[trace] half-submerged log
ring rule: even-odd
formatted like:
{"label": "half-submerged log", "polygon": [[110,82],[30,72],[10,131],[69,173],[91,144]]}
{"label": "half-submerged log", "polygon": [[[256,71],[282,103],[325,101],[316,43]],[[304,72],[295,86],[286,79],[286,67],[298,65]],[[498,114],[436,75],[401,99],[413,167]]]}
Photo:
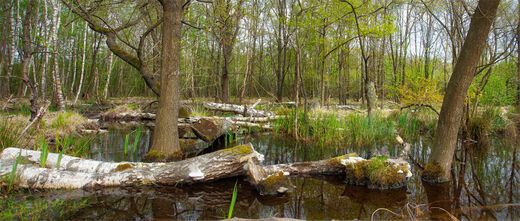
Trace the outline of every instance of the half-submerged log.
{"label": "half-submerged log", "polygon": [[173,185],[199,183],[211,181],[229,177],[242,176],[247,177],[251,184],[263,195],[282,194],[293,189],[287,176],[299,174],[304,175],[322,174],[346,176],[347,182],[358,185],[364,185],[370,188],[382,189],[403,187],[406,181],[411,175],[409,164],[402,160],[375,158],[368,160],[352,155],[345,155],[325,160],[287,164],[270,165],[262,166],[263,156],[255,151],[251,145],[243,145],[218,151],[177,162],[163,163],[104,162],[62,155],[60,164],[57,163],[59,154],[49,153],[44,167],[40,166],[41,151],[21,150],[17,148],[7,148],[0,155],[0,176],[8,176],[11,172],[14,163],[20,155],[22,163],[17,166],[15,180],[17,186],[27,188],[84,188],[118,186],[136,186],[150,184]]}
{"label": "half-submerged log", "polygon": [[242,115],[245,117],[251,116],[254,117],[270,117],[275,116],[275,113],[270,111],[258,110],[253,107],[249,107],[231,104],[216,103],[210,102],[206,102],[202,105],[206,108],[210,110],[225,112],[229,112]]}

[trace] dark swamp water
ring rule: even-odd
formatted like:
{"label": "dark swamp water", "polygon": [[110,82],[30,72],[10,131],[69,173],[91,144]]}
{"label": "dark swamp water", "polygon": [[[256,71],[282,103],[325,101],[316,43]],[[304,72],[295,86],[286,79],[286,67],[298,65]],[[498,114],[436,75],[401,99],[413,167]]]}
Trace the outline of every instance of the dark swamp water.
{"label": "dark swamp water", "polygon": [[[100,219],[104,220],[121,219],[178,219],[187,220],[210,219],[221,219],[227,216],[235,182],[239,185],[237,201],[232,216],[247,218],[281,217],[316,220],[347,219],[370,219],[373,212],[380,208],[385,208],[399,214],[408,214],[406,208],[418,208],[426,213],[419,218],[431,218],[450,219],[443,209],[448,211],[460,220],[477,219],[520,220],[520,193],[517,187],[520,180],[517,149],[513,142],[490,138],[489,148],[480,149],[473,145],[465,145],[464,151],[457,152],[458,161],[455,166],[455,180],[445,185],[430,185],[422,182],[417,172],[418,168],[412,166],[413,177],[409,181],[406,188],[381,191],[345,184],[344,177],[321,176],[317,177],[291,177],[296,189],[288,195],[273,197],[261,196],[245,181],[240,178],[227,179],[211,183],[176,187],[150,186],[134,188],[113,188],[90,191],[77,190],[53,192],[59,199],[81,201],[86,203],[70,217],[77,219]],[[324,147],[301,144],[290,139],[272,134],[263,134],[239,138],[230,146],[251,142],[256,150],[265,155],[264,164],[272,164],[319,160],[354,152],[366,158],[377,147],[386,146],[382,144],[376,144],[372,147]],[[130,131],[117,130],[100,136],[90,156],[92,159],[108,161],[139,161],[142,155],[149,150],[152,133],[146,128],[141,134],[138,147],[134,153],[125,155],[123,147],[125,137]],[[420,139],[414,142],[411,153],[415,161],[423,163],[427,161],[430,143],[429,139]],[[397,218],[388,212],[380,211],[373,216],[379,219]],[[400,150],[393,146],[387,146],[390,155],[396,156]],[[128,143],[133,144],[135,133],[130,133]]]}

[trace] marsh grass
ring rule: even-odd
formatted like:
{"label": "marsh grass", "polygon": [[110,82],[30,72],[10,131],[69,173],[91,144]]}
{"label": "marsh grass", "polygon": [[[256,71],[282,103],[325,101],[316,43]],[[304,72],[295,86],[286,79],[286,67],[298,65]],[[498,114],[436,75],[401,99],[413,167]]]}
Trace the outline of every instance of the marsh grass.
{"label": "marsh grass", "polygon": [[11,147],[19,147],[22,142],[21,137],[21,133],[23,129],[22,125],[9,119],[10,118],[5,117],[0,119],[0,151],[1,151],[6,148]]}
{"label": "marsh grass", "polygon": [[468,120],[467,128],[469,136],[474,140],[479,141],[483,140],[486,136],[490,134],[499,135],[509,139],[514,140],[517,138],[517,128],[512,115],[509,117],[502,113],[499,108],[493,107],[489,107],[478,113],[476,115]]}
{"label": "marsh grass", "polygon": [[[403,113],[393,114],[387,117],[382,116],[382,114],[376,113],[370,117],[362,114],[352,113],[341,115],[336,113],[315,111],[310,113],[306,119],[302,111],[298,113],[298,119],[299,137],[305,138],[315,143],[325,145],[369,146],[374,143],[394,142],[396,132],[402,128],[404,138],[411,139],[416,138],[424,132],[429,131],[433,124],[426,117],[422,118],[413,119],[409,113]],[[294,123],[295,115],[293,111],[285,118],[279,118],[274,124],[274,129],[276,133],[290,135],[294,134]]]}
{"label": "marsh grass", "polygon": [[49,151],[49,146],[44,136],[42,136],[40,140],[39,146],[36,149],[39,151],[41,151],[40,161],[40,165],[43,169],[45,167]]}
{"label": "marsh grass", "polygon": [[228,214],[227,219],[231,219],[232,217],[233,210],[235,205],[238,193],[237,184],[238,181],[236,181],[234,187],[233,193],[230,205],[228,212]]}
{"label": "marsh grass", "polygon": [[17,167],[18,165],[21,161],[21,152],[20,150],[19,154],[14,163],[9,177],[9,182],[7,191],[10,192],[12,190],[14,181],[16,174]]}

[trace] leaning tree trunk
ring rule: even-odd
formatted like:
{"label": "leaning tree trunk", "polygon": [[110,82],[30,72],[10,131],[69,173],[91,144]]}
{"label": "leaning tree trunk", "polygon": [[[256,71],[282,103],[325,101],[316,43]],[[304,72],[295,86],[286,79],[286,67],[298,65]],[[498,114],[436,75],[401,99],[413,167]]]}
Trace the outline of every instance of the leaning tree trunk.
{"label": "leaning tree trunk", "polygon": [[424,180],[431,182],[445,182],[450,180],[450,173],[454,154],[457,144],[457,139],[463,110],[463,106],[466,94],[474,76],[475,69],[479,61],[483,49],[486,43],[491,26],[495,18],[497,10],[500,0],[480,0],[474,14],[472,16],[469,30],[448,85],[444,98],[439,118],[432,149],[431,157],[422,176]]}
{"label": "leaning tree trunk", "polygon": [[55,96],[56,100],[61,112],[65,112],[65,104],[61,84],[61,77],[59,72],[58,57],[58,47],[59,49],[58,42],[59,44],[58,37],[58,31],[60,24],[60,4],[58,0],[50,0],[53,10],[52,19],[51,40],[53,47],[53,80],[54,88],[55,92],[53,96]]}
{"label": "leaning tree trunk", "polygon": [[165,0],[162,4],[163,8],[162,43],[161,85],[160,90],[159,105],[157,115],[156,126],[154,130],[153,142],[151,150],[164,154],[167,157],[182,154],[180,149],[178,136],[171,136],[178,134],[178,127],[177,122],[178,118],[179,96],[179,80],[180,66],[181,36],[182,26],[181,22],[183,14],[183,1],[177,0]]}

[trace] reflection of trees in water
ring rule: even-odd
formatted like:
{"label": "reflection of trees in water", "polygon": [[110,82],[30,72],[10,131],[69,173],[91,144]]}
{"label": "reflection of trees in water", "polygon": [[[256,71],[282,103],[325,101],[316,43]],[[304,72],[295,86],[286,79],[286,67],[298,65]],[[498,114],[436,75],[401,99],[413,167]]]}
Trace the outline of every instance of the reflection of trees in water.
{"label": "reflection of trees in water", "polygon": [[[387,208],[398,213],[406,213],[404,207],[407,202],[419,204],[428,202],[430,207],[438,207],[446,209],[460,219],[520,219],[520,207],[507,207],[503,203],[518,203],[520,195],[518,188],[518,154],[515,144],[489,139],[489,145],[475,145],[467,142],[458,148],[453,173],[454,178],[451,183],[441,186],[423,184],[418,176],[418,171],[413,171],[415,176],[408,182],[408,191],[402,190],[378,191],[344,184],[342,177],[321,176],[317,177],[296,177],[292,179],[297,188],[289,195],[278,197],[259,196],[247,182],[239,181],[238,197],[233,216],[252,218],[258,218],[274,216],[308,219],[368,219],[377,208]],[[169,187],[144,187],[136,189],[105,189],[94,192],[82,192],[74,197],[81,199],[88,196],[89,206],[75,214],[80,218],[100,217],[104,219],[164,218],[169,219],[218,219],[226,216],[232,194],[235,178],[211,183],[186,186],[181,188]],[[317,160],[346,153],[355,150],[362,155],[364,150],[354,148],[318,147],[295,142],[290,139],[263,135],[236,142],[252,142],[257,150],[265,154],[265,164],[282,163],[300,161]],[[411,154],[414,160],[420,163],[426,162],[429,154],[429,139],[419,139],[412,149]],[[440,218],[447,218],[446,214],[440,210],[433,209],[429,215]],[[392,218],[389,213],[378,213],[378,219]],[[391,153],[396,152],[390,147]]]}
{"label": "reflection of trees in water", "polygon": [[[517,147],[508,141],[502,141],[491,138],[489,143],[477,143],[475,144],[467,142],[460,146],[455,157],[456,163],[452,172],[453,179],[451,184],[435,185],[431,185],[423,183],[428,199],[429,207],[440,207],[455,215],[459,219],[520,219],[520,208],[518,204],[510,205],[518,202],[519,192],[517,189],[518,171]],[[446,213],[439,210],[431,210],[431,217],[449,219]]]}

